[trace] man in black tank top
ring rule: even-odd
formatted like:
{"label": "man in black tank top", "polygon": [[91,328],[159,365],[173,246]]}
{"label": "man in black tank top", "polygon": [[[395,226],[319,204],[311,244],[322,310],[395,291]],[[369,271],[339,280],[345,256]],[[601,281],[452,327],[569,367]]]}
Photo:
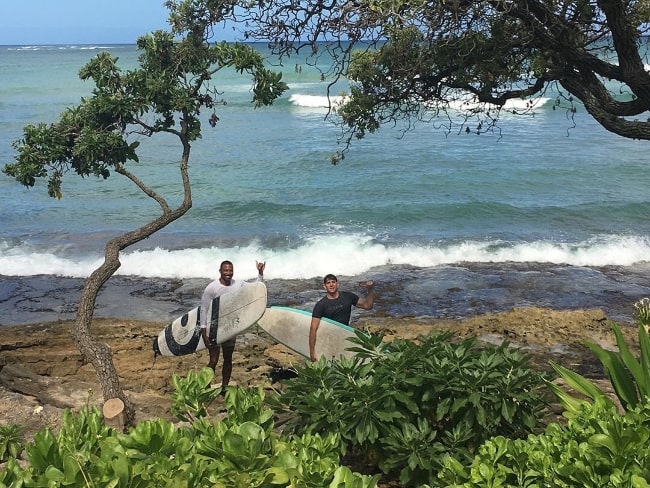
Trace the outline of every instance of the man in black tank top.
{"label": "man in black tank top", "polygon": [[331,273],[325,276],[323,281],[326,294],[314,307],[312,315],[309,339],[310,357],[311,361],[317,361],[315,350],[318,329],[322,318],[324,317],[349,326],[352,306],[368,310],[372,309],[374,302],[374,281],[367,281],[361,284],[368,289],[366,298],[357,296],[355,293],[339,290],[339,283],[337,277]]}

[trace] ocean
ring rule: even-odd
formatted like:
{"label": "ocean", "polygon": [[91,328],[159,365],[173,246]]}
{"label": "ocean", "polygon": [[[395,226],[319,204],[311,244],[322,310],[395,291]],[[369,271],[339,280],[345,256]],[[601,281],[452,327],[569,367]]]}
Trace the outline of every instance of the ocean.
{"label": "ocean", "polygon": [[[649,142],[621,138],[604,130],[579,106],[573,120],[564,109],[555,108],[552,90],[536,103],[533,115],[522,117],[503,110],[498,132],[446,131],[437,119],[404,132],[404,127],[386,127],[354,143],[342,164],[330,164],[339,131],[326,117],[328,80],[317,68],[328,65],[324,58],[313,67],[307,59],[295,58],[277,66],[291,89],[271,107],[254,109],[250,102],[251,79],[226,71],[216,79],[225,103],[218,107],[219,122],[214,130],[204,123],[203,138],[193,144],[190,165],[194,206],[185,217],[122,254],[122,266],[99,298],[97,316],[120,316],[165,322],[199,303],[202,287],[217,276],[218,263],[226,258],[234,262],[236,279],[255,278],[255,260],[265,260],[270,302],[309,309],[322,293],[322,275],[337,273],[345,289],[363,293],[357,281],[373,279],[378,283],[375,314],[456,318],[528,305],[563,309],[602,308],[616,320],[630,320],[634,300],[650,295],[648,253],[650,247]],[[158,206],[117,174],[106,180],[65,175],[62,200],[48,198],[44,181],[30,190],[0,173],[0,326],[72,318],[83,280],[102,261],[105,240],[143,224],[157,215]],[[119,57],[121,68],[135,67],[138,53],[134,45],[80,46],[0,46],[0,161],[3,166],[14,159],[13,141],[21,137],[24,125],[55,121],[61,112],[91,93],[92,85],[77,78],[78,69],[104,49]],[[141,162],[130,169],[175,204],[182,198],[178,167],[181,149],[172,137],[141,138]],[[349,88],[341,81],[329,89],[335,99]]]}

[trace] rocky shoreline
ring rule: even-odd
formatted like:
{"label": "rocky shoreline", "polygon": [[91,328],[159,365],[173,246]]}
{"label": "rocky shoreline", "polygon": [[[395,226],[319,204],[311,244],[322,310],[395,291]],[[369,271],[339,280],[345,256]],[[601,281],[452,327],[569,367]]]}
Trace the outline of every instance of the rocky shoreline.
{"label": "rocky shoreline", "polygon": [[[42,427],[58,427],[61,411],[66,408],[76,410],[87,404],[102,405],[101,391],[92,365],[84,364],[69,331],[72,321],[59,321],[26,325],[0,327],[0,425],[19,424],[24,426],[28,438]],[[500,344],[505,340],[528,353],[539,368],[548,369],[548,361],[553,360],[593,378],[603,377],[601,366],[582,342],[588,340],[613,349],[615,343],[610,320],[602,310],[555,310],[533,307],[526,307],[498,313],[489,313],[461,320],[446,320],[427,317],[407,317],[397,318],[370,316],[359,319],[354,325],[384,335],[386,341],[398,337],[416,340],[434,330],[451,332],[455,338],[478,337],[481,341]],[[207,364],[207,352],[177,358],[159,357],[154,360],[152,342],[161,329],[160,324],[133,320],[100,318],[94,321],[92,331],[96,336],[110,345],[122,386],[135,403],[137,420],[160,417],[171,419],[171,379],[173,374],[184,375],[188,370],[201,368]],[[277,374],[304,360],[286,348],[273,342],[263,331],[255,327],[239,337],[234,359],[233,381],[242,386],[282,387]],[[620,323],[629,344],[634,347],[638,342],[636,326]]]}

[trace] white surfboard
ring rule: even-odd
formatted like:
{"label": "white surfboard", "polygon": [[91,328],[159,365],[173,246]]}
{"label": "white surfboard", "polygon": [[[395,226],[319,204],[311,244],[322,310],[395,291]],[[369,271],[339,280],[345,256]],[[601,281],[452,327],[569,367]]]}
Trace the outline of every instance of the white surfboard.
{"label": "white surfboard", "polygon": [[[263,316],[257,321],[258,325],[274,339],[302,356],[309,358],[309,334],[311,322],[311,312],[288,307],[273,306],[266,309]],[[348,326],[326,318],[322,318],[317,332],[316,351],[317,357],[325,357],[329,359],[341,357],[353,357],[355,353],[344,349],[357,345],[347,340],[351,337],[355,337],[354,329]]]}
{"label": "white surfboard", "polygon": [[[255,324],[265,311],[267,303],[267,291],[264,282],[251,282],[236,291],[227,293],[215,299],[207,311],[208,317],[212,317],[208,330],[208,335],[220,344],[233,338]],[[164,356],[180,356],[194,353],[206,348],[200,332],[200,306],[175,319],[163,329],[153,343],[154,353]]]}

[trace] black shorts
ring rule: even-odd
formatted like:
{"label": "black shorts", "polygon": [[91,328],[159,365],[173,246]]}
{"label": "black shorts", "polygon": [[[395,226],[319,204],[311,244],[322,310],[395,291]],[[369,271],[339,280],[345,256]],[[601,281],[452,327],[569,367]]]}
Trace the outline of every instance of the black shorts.
{"label": "black shorts", "polygon": [[224,347],[233,347],[234,349],[236,342],[236,336],[231,339],[227,341],[223,342],[219,344],[213,341],[211,343],[214,345]]}

